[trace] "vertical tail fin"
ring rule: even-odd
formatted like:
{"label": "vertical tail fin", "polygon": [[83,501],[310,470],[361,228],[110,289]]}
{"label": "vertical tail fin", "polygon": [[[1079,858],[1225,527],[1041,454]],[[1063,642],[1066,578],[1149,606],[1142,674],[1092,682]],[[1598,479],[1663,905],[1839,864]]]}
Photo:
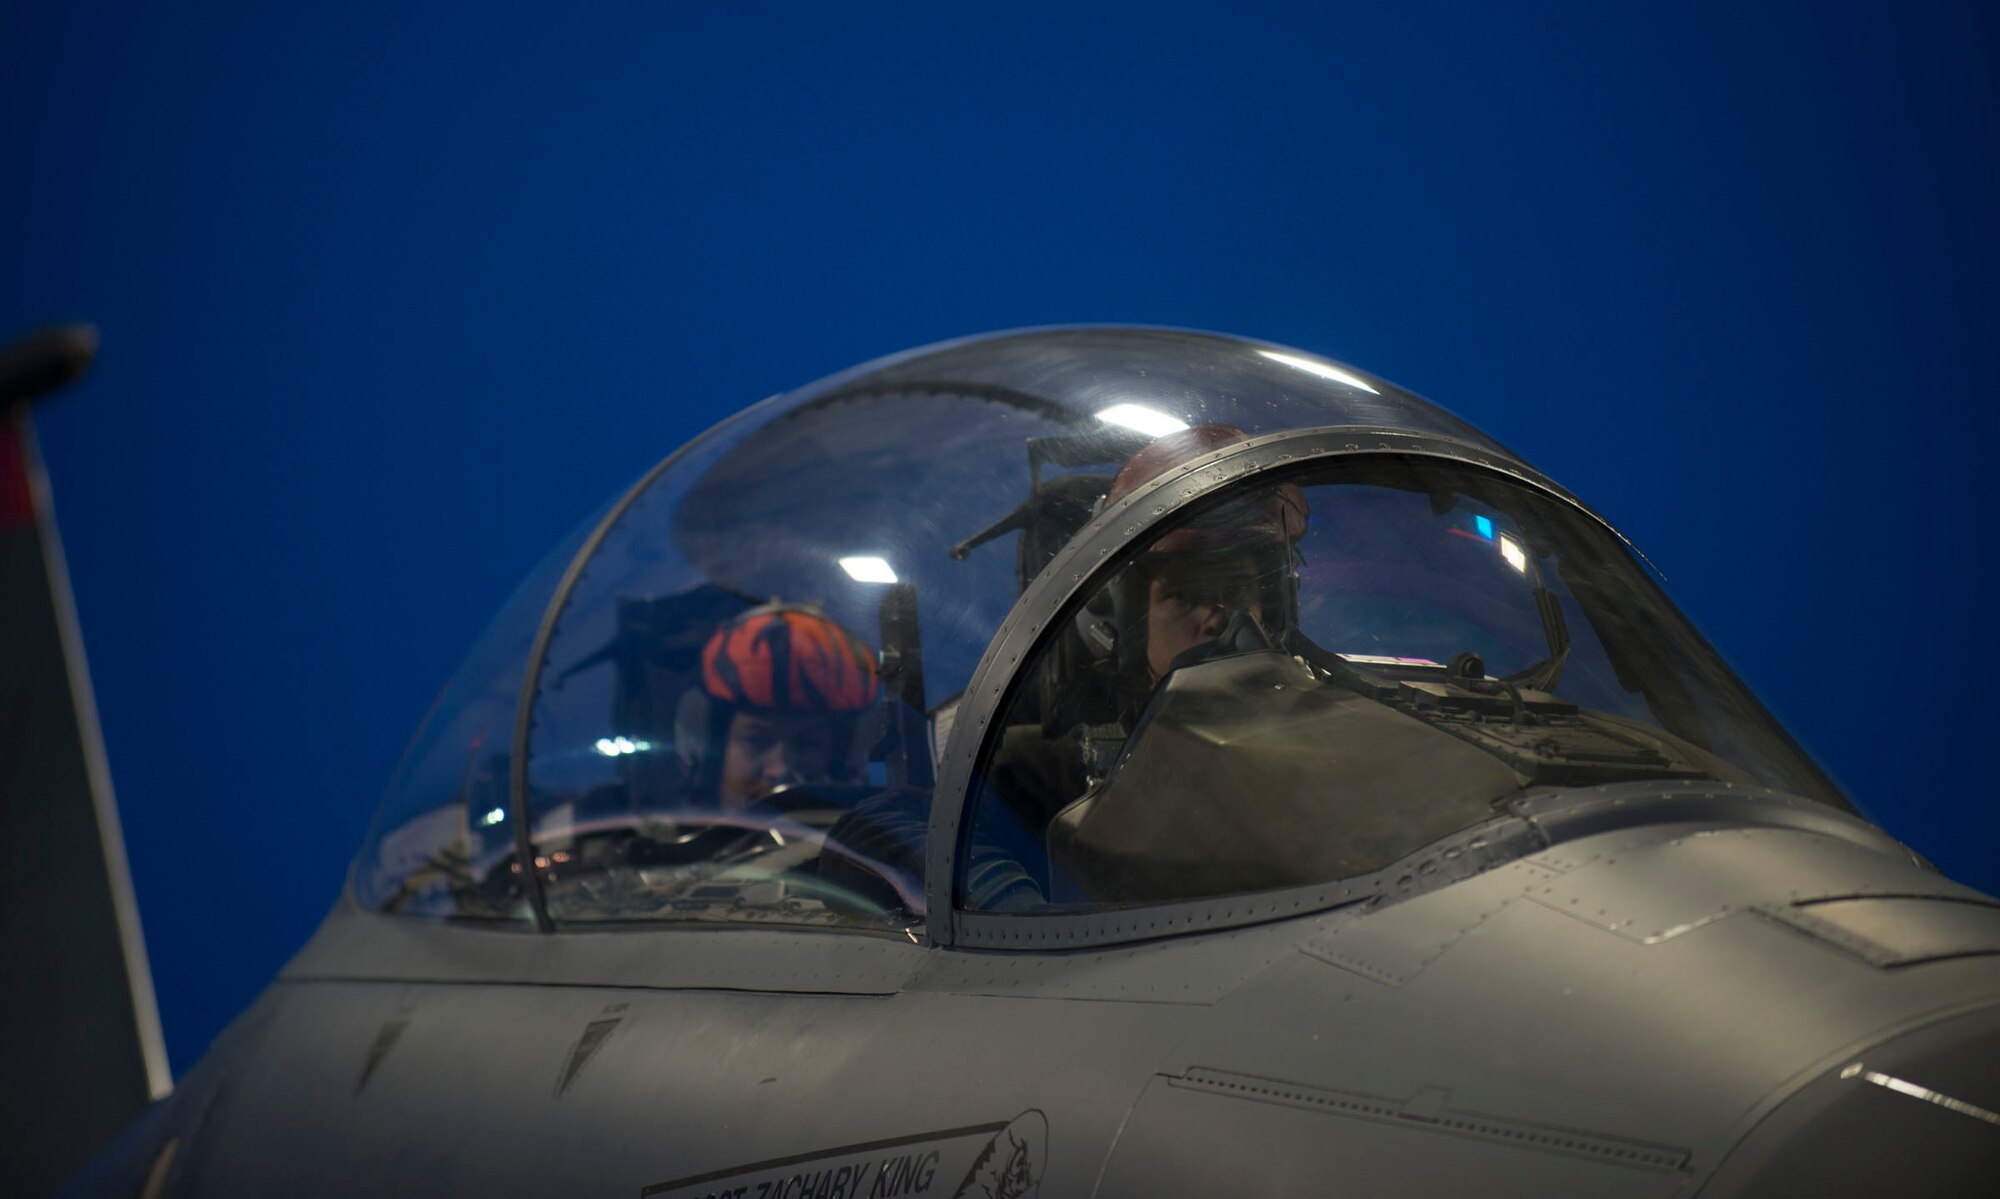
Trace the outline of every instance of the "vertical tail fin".
{"label": "vertical tail fin", "polygon": [[95,348],[94,330],[70,328],[36,334],[0,352],[0,962],[0,1058],[8,1067],[0,1084],[0,1129],[27,1152],[9,1180],[25,1194],[48,1193],[172,1082],[69,584],[26,401],[81,374]]}

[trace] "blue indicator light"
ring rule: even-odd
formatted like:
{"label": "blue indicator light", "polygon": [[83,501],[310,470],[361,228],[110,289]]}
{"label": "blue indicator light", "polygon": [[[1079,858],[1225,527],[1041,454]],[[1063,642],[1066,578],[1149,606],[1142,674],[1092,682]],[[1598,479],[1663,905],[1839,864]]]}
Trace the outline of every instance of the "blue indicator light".
{"label": "blue indicator light", "polygon": [[1474,518],[1476,528],[1480,536],[1485,539],[1490,540],[1494,537],[1494,528],[1493,521],[1487,516],[1479,515]]}

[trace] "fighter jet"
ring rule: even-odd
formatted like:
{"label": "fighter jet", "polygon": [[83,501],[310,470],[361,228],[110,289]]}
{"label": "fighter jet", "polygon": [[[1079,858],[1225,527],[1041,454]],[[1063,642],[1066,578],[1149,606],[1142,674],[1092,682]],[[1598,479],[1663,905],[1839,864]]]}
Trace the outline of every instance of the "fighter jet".
{"label": "fighter jet", "polygon": [[1377,377],[1308,352],[1229,336],[1146,328],[1060,328],[971,337],[875,361],[744,409],[669,455],[554,553],[503,609],[417,733],[325,924],[203,1060],[70,1184],[74,1195],[606,1194],[659,1199],[901,1199],[905,1196],[1990,1194],[2000,1153],[2000,902],[1948,879],[1864,818],[1669,601],[1649,565],[1592,509],[1480,430]]}

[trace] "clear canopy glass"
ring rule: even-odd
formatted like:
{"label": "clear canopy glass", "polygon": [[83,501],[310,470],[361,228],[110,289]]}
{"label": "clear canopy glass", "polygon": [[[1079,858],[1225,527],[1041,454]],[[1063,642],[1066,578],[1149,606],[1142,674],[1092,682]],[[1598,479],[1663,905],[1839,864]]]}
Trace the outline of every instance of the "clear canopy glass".
{"label": "clear canopy glass", "polygon": [[[869,364],[744,410],[678,451],[583,531],[503,611],[412,744],[356,866],[353,885],[365,906],[408,915],[573,927],[652,921],[743,921],[908,932],[925,915],[925,837],[938,759],[972,673],[1015,602],[1061,546],[1093,517],[1127,460],[1164,435],[1194,426],[1224,426],[1247,437],[1307,427],[1367,427],[1443,436],[1500,458],[1508,452],[1457,418],[1368,374],[1285,347],[1186,331],[1094,328],[1029,331],[942,344]],[[1359,631],[1335,652],[1395,656],[1413,645],[1356,605],[1399,598],[1355,593],[1313,619],[1346,620]],[[1405,537],[1388,496],[1380,513],[1354,506],[1355,536]],[[1463,638],[1503,672],[1518,645]],[[1593,705],[1643,719],[1644,702],[1621,692]],[[1329,566],[1307,561],[1302,596]],[[1580,659],[1570,681],[1591,677]]]}

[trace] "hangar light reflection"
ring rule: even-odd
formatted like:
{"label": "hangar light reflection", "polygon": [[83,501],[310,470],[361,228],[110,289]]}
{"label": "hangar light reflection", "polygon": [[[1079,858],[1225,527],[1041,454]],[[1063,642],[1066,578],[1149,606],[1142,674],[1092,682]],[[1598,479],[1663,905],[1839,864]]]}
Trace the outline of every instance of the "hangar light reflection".
{"label": "hangar light reflection", "polygon": [[1158,437],[1185,429],[1189,427],[1185,421],[1142,405],[1128,403],[1113,406],[1100,411],[1096,414],[1101,421],[1131,429],[1151,437]]}
{"label": "hangar light reflection", "polygon": [[842,569],[855,581],[866,583],[892,584],[898,582],[898,577],[884,558],[869,556],[842,557],[838,562]]}
{"label": "hangar light reflection", "polygon": [[1373,394],[1380,394],[1375,388],[1355,375],[1330,364],[1298,356],[1267,350],[1257,350],[1259,354],[1268,359],[1279,362],[1322,378],[1336,382]]}

